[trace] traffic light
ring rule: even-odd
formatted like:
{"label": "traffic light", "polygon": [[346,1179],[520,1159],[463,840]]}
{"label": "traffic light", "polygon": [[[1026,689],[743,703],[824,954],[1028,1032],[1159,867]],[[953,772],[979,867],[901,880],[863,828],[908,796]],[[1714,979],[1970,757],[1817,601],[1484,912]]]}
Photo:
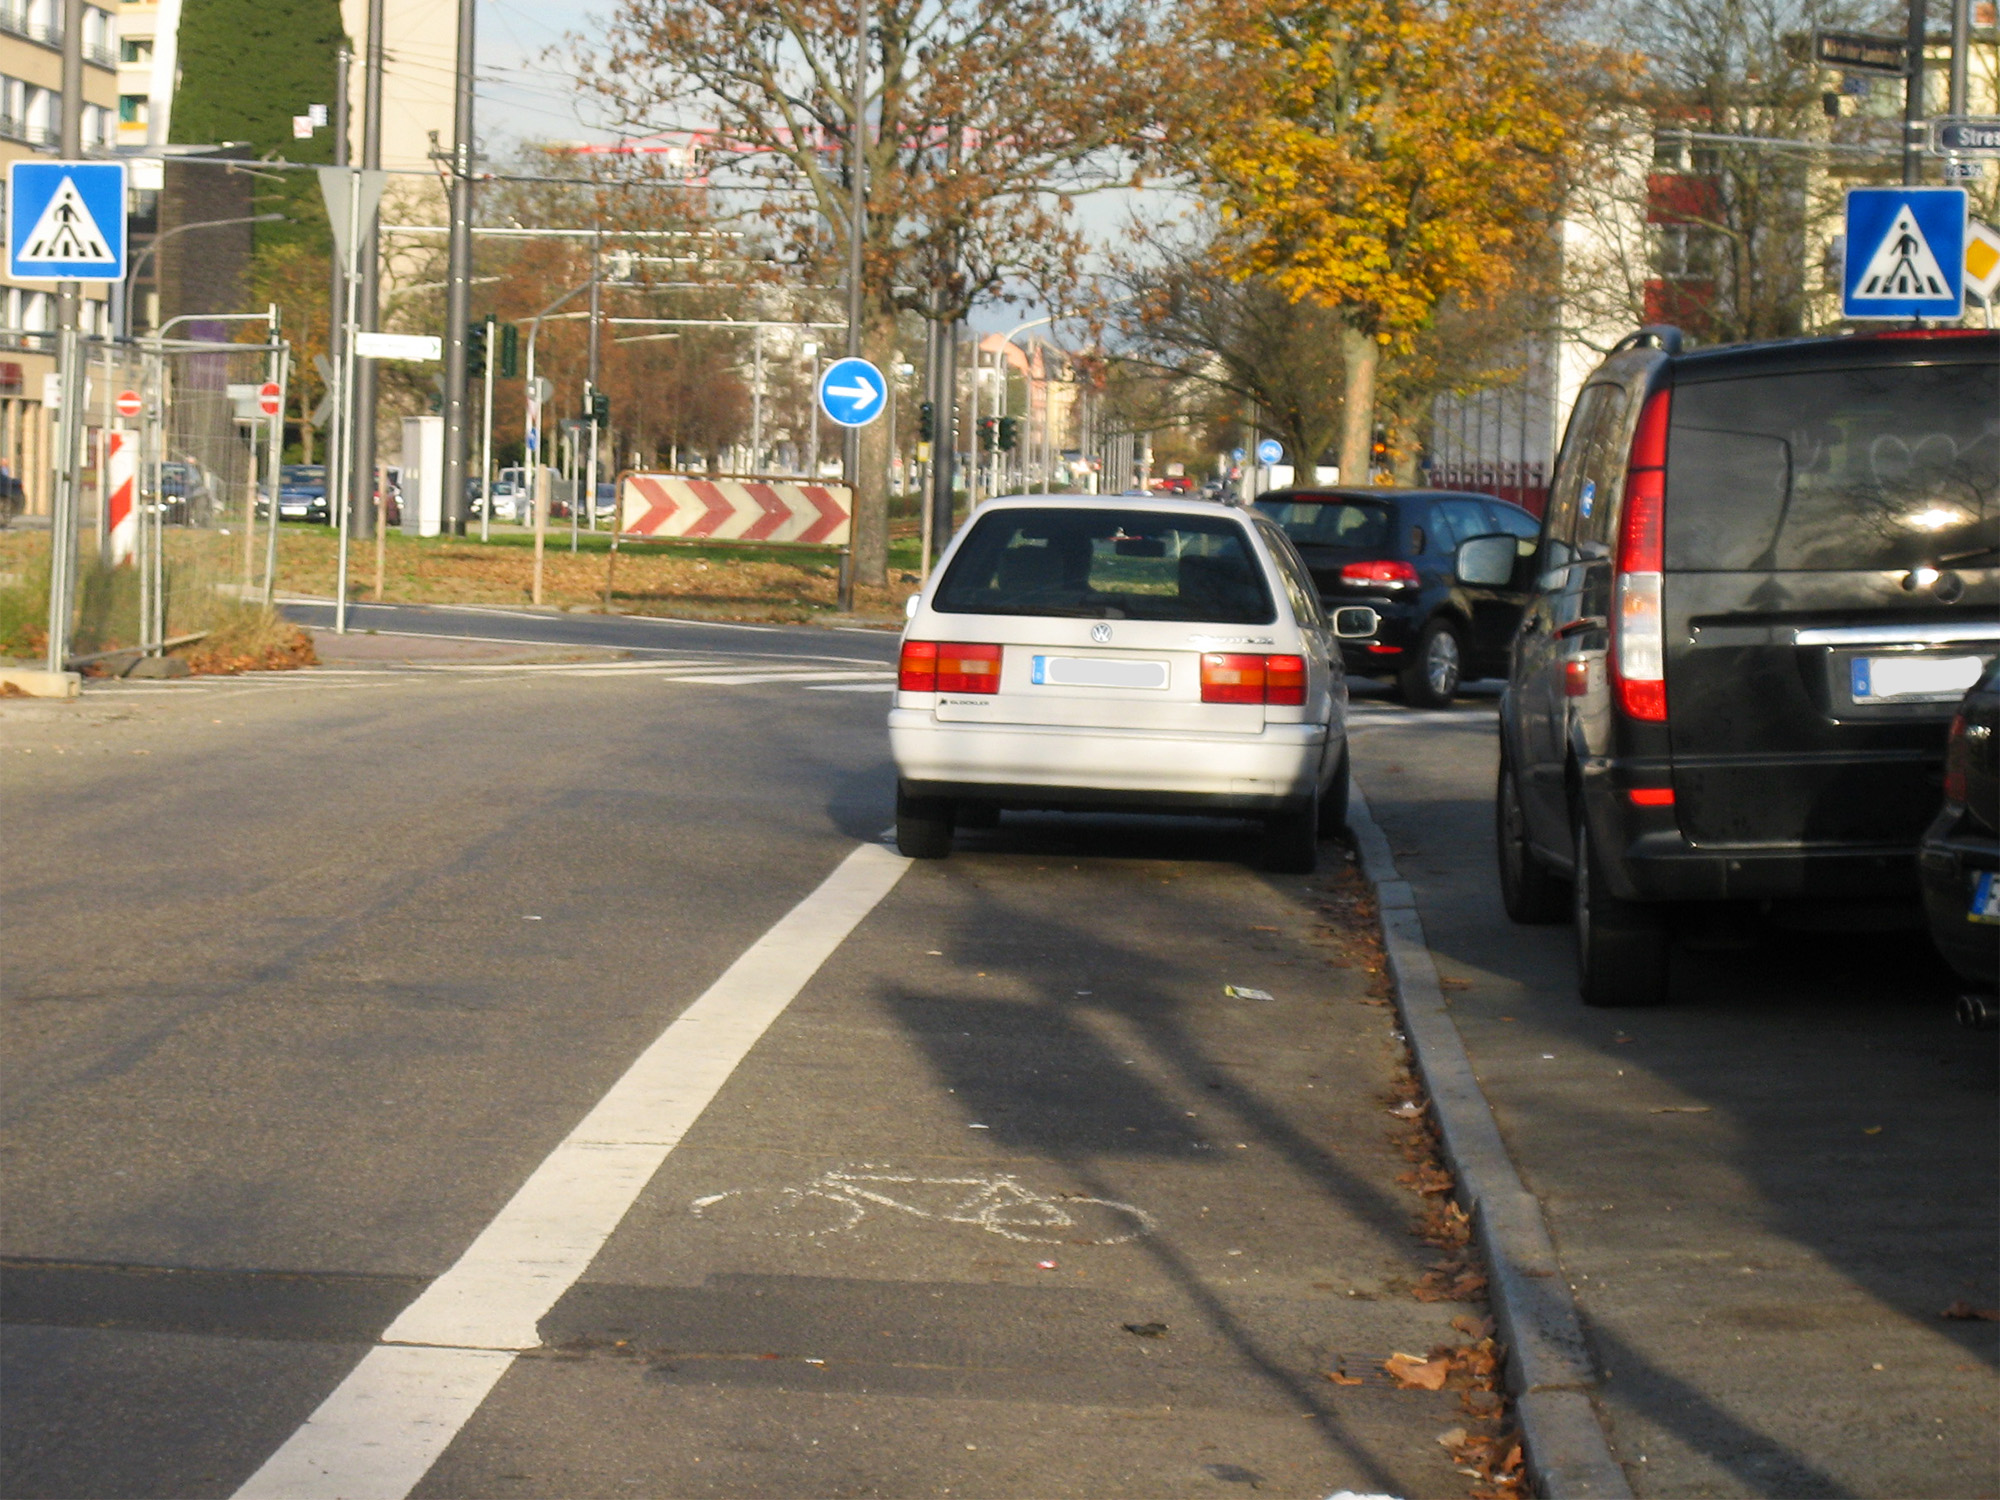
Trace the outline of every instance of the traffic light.
{"label": "traffic light", "polygon": [[600,429],[608,428],[610,410],[608,394],[601,391],[595,391],[590,395],[586,416],[587,420]]}
{"label": "traffic light", "polygon": [[997,430],[999,450],[1005,452],[1013,451],[1018,443],[1020,419],[1014,416],[1009,415],[999,417]]}
{"label": "traffic light", "polygon": [[978,428],[978,445],[982,451],[994,451],[998,440],[998,418],[989,416],[979,419]]}
{"label": "traffic light", "polygon": [[517,378],[520,374],[519,331],[517,325],[509,323],[499,326],[500,340],[500,374],[506,378]]}
{"label": "traffic light", "polygon": [[918,439],[927,443],[935,440],[935,408],[932,402],[922,402],[918,410]]}
{"label": "traffic light", "polygon": [[488,325],[484,321],[468,324],[466,336],[466,371],[468,380],[482,379],[486,372],[486,364],[488,355],[487,340]]}

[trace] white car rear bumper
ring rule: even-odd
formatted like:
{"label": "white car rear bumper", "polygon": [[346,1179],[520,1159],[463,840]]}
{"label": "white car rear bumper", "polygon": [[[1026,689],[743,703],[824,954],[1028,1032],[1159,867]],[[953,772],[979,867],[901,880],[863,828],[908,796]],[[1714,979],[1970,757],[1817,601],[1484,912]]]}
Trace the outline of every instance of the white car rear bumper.
{"label": "white car rear bumper", "polygon": [[1327,737],[1325,725],[1269,724],[1258,734],[1199,735],[1177,732],[939,722],[928,709],[893,709],[889,716],[891,748],[900,777],[915,795],[982,796],[1029,805],[1184,806],[1264,811],[1307,796],[1322,773]]}

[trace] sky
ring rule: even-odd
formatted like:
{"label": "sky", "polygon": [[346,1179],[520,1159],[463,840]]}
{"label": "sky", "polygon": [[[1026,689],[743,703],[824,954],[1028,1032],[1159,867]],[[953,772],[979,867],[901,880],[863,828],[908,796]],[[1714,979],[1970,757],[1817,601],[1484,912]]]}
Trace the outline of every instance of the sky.
{"label": "sky", "polygon": [[593,14],[602,17],[612,8],[608,0],[478,0],[479,111],[481,135],[492,155],[506,156],[515,142],[529,139],[552,140],[604,139],[608,133],[587,127],[578,113],[583,100],[570,75],[542,56],[546,48],[562,45],[567,32],[592,33]]}

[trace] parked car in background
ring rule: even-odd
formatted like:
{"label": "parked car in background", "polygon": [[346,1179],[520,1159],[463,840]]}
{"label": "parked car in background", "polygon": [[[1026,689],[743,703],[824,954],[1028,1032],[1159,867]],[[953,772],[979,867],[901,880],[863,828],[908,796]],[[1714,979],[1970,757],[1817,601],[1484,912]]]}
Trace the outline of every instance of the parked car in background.
{"label": "parked car in background", "polygon": [[898,774],[897,841],[906,856],[932,859],[948,854],[955,826],[987,826],[1002,810],[1059,808],[1217,814],[1263,821],[1268,864],[1281,870],[1312,870],[1319,840],[1345,822],[1349,772],[1345,728],[1347,688],[1334,635],[1297,553],[1277,526],[1258,514],[1183,499],[1036,496],[992,500],[956,536],[925,594],[912,600],[888,730]]}
{"label": "parked car in background", "polygon": [[1948,726],[1961,697],[2000,651],[2000,334],[1944,328],[1682,351],[1679,332],[1659,327],[1628,337],[1583,385],[1560,451],[1500,720],[1501,762],[1496,804],[1502,897],[1516,921],[1574,919],[1582,999],[1596,1005],[1651,1003],[1664,997],[1674,917],[1692,905],[1744,902],[1851,929],[1917,907],[1916,848],[1938,805]]}
{"label": "parked car in background", "polygon": [[168,460],[160,464],[161,502],[165,522],[177,525],[205,525],[214,518],[216,502],[214,488],[206,471],[196,462]]}
{"label": "parked car in background", "polygon": [[2000,661],[1994,662],[1961,701],[1947,733],[1942,807],[1928,828],[1919,849],[1918,867],[1931,934],[1938,949],[1972,991],[1960,1003],[1961,1019],[1980,1027],[1992,1026],[1997,1014],[1993,996],[2000,983]]}
{"label": "parked car in background", "polygon": [[301,464],[280,466],[278,498],[280,520],[327,523],[330,518],[326,487],[326,466]]}
{"label": "parked car in background", "polygon": [[1515,539],[1525,561],[1540,530],[1536,518],[1515,505],[1476,493],[1374,488],[1283,489],[1258,496],[1254,508],[1278,523],[1304,557],[1325,607],[1371,606],[1380,618],[1379,630],[1370,638],[1341,642],[1347,669],[1354,674],[1393,678],[1406,702],[1429,709],[1448,706],[1464,679],[1505,675],[1510,644],[1527,597],[1526,567],[1497,584],[1469,582],[1458,567],[1460,547],[1478,537],[1502,535]]}

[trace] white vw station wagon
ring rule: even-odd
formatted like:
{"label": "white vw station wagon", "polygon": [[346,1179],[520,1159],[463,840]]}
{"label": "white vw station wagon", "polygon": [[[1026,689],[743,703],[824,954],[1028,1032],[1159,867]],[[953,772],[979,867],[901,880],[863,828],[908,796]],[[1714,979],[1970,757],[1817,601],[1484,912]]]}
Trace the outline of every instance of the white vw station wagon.
{"label": "white vw station wagon", "polygon": [[898,773],[897,842],[910,858],[948,855],[955,825],[987,826],[1001,809],[1115,810],[1252,817],[1264,822],[1266,864],[1293,873],[1314,868],[1319,838],[1344,824],[1347,798],[1346,689],[1337,642],[1302,561],[1280,528],[1256,512],[1202,501],[1056,495],[1003,498],[983,505],[953,539],[923,595],[912,601],[888,731]]}

